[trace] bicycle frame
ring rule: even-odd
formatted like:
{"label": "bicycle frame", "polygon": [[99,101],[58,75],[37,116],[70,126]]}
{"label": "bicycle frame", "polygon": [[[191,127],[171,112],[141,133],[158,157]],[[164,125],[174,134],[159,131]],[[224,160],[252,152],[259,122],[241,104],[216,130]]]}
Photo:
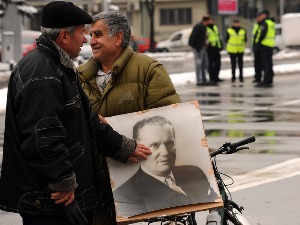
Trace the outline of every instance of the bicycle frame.
{"label": "bicycle frame", "polygon": [[[216,161],[212,162],[214,172],[220,193],[221,194],[224,206],[223,208],[218,209],[218,213],[220,217],[221,222],[219,223],[222,225],[227,225],[229,220],[230,221],[236,225],[250,225],[250,224],[247,220],[242,214],[243,207],[241,207],[237,204],[231,200],[229,198],[227,194],[227,190],[226,186],[223,181],[221,175],[218,170],[216,165]],[[220,154],[232,154],[240,150],[246,149],[250,149],[247,147],[239,147],[244,145],[255,141],[255,139],[252,135],[251,137],[245,139],[239,142],[231,144],[232,143],[226,143],[220,148],[216,151],[210,154],[212,158]],[[218,225],[217,221],[211,221],[215,224]],[[209,225],[211,224],[208,220],[207,224]]]}
{"label": "bicycle frame", "polygon": [[241,207],[231,200],[229,200],[223,181],[221,177],[221,176],[217,170],[215,165],[213,163],[213,166],[219,189],[223,201],[224,207],[218,209],[218,212],[220,216],[221,220],[221,225],[226,225],[228,220],[237,225],[248,225],[249,223],[244,217],[241,212],[243,208]]}
{"label": "bicycle frame", "polygon": [[[214,172],[220,193],[223,201],[224,207],[217,209],[210,210],[210,212],[219,212],[211,217],[213,220],[207,221],[206,225],[228,225],[228,221],[230,221],[235,225],[251,225],[247,220],[242,214],[243,207],[241,207],[230,199],[227,193],[227,189],[218,170],[216,165],[216,161],[212,163]],[[149,225],[154,222],[161,222],[161,225],[197,225],[195,218],[195,213],[186,213],[188,214],[173,216],[167,216],[146,220],[143,222],[148,222]],[[210,153],[212,159],[219,154],[232,154],[244,149],[250,149],[247,147],[239,147],[255,141],[255,137],[251,136],[251,137],[247,138],[236,143],[226,143],[216,151]]]}
{"label": "bicycle frame", "polygon": [[221,224],[224,224],[225,211],[224,209],[228,200],[228,197],[226,191],[224,187],[223,181],[220,174],[219,173],[215,164],[214,162],[213,164],[213,168],[216,179],[221,196],[223,201],[224,207],[224,208],[222,208],[218,209],[219,214],[221,218]]}

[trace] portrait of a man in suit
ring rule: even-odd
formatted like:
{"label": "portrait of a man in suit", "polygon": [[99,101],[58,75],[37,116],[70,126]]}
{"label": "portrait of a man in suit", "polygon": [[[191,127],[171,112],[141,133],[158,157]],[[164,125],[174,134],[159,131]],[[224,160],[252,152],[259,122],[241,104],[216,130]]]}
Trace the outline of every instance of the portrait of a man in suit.
{"label": "portrait of a man in suit", "polygon": [[148,156],[147,160],[143,160],[139,169],[135,174],[113,192],[116,205],[116,209],[118,214],[129,217],[135,215],[155,210],[177,206],[209,202],[215,202],[217,195],[211,187],[209,182],[204,172],[199,167],[192,165],[185,165],[175,166],[176,156],[176,139],[175,130],[171,122],[163,116],[153,116],[144,118],[136,123],[133,128],[133,137],[138,143],[142,143],[151,149],[152,154]]}

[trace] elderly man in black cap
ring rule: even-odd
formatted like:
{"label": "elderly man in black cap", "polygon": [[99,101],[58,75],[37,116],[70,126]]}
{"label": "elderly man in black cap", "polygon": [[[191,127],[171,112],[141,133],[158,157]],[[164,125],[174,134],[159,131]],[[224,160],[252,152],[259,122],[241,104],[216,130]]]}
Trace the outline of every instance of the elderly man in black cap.
{"label": "elderly man in black cap", "polygon": [[[275,28],[275,22],[269,18],[269,10],[264,10],[257,14],[256,20],[257,22],[254,27],[253,32],[253,39],[252,37],[253,44],[253,48],[255,56],[255,78],[254,82],[257,83],[255,87],[272,87],[274,74],[273,69],[273,62],[272,57],[273,53],[273,49],[275,46],[275,37],[276,33]],[[262,80],[262,70],[264,74],[264,76]]]}
{"label": "elderly man in black cap", "polygon": [[84,35],[85,25],[92,22],[91,16],[71,2],[55,1],[46,5],[43,10],[41,24],[42,35],[37,39],[37,49],[33,50],[19,61],[13,70],[9,81],[6,112],[3,153],[3,159],[0,183],[0,210],[20,213],[24,225],[92,225],[93,211],[101,206],[101,182],[96,152],[125,162],[130,158],[137,161],[140,157],[144,158],[150,153],[149,149],[114,131],[108,124],[102,123],[98,115],[90,111],[89,101],[78,83],[75,65],[73,64],[72,59],[78,56],[82,45],[87,41]]}

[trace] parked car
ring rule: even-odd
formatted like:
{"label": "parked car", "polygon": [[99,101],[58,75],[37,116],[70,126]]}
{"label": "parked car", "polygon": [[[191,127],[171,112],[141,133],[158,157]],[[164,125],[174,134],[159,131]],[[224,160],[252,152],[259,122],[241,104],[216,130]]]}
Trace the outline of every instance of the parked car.
{"label": "parked car", "polygon": [[[28,30],[22,30],[22,56],[24,56],[30,51],[36,48],[36,40],[41,34],[42,33],[38,31]],[[0,41],[0,61],[2,61],[1,55],[2,49],[2,44]]]}
{"label": "parked car", "polygon": [[23,56],[24,56],[30,51],[36,48],[37,47],[36,43],[36,39],[41,35],[41,32],[37,31],[29,30],[23,30],[22,33],[22,44]]}
{"label": "parked car", "polygon": [[300,32],[297,31],[300,21],[300,13],[286,13],[288,14],[283,14],[281,17],[282,37],[284,43],[286,47],[291,48],[295,48],[299,49],[300,45]]}
{"label": "parked car", "polygon": [[185,29],[172,33],[168,39],[163,41],[158,42],[156,46],[156,50],[159,52],[167,52],[186,51],[190,51],[191,49],[189,45],[188,44],[189,37],[192,31],[192,28],[189,28]]}
{"label": "parked car", "polygon": [[[130,44],[133,49],[137,52],[141,53],[148,52],[150,49],[150,39],[146,37],[137,37],[133,36]],[[154,48],[156,48],[156,41],[154,44]]]}
{"label": "parked car", "polygon": [[284,49],[285,47],[284,41],[282,35],[282,28],[281,24],[276,24],[275,27],[276,31],[275,42],[275,46],[273,50],[273,52],[274,54]]}

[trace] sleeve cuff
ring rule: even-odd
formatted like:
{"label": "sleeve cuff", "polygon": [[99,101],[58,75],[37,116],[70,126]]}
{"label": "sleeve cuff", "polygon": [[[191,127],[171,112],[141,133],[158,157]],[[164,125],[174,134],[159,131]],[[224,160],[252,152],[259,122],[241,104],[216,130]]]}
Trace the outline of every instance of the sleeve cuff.
{"label": "sleeve cuff", "polygon": [[74,190],[78,187],[78,184],[76,182],[76,177],[74,173],[71,177],[68,177],[63,179],[59,181],[51,182],[49,182],[49,188],[54,191],[57,192],[70,192]]}
{"label": "sleeve cuff", "polygon": [[135,150],[137,145],[135,140],[131,139],[128,138],[123,135],[122,136],[122,141],[120,150],[117,151],[112,158],[120,161],[125,163]]}

